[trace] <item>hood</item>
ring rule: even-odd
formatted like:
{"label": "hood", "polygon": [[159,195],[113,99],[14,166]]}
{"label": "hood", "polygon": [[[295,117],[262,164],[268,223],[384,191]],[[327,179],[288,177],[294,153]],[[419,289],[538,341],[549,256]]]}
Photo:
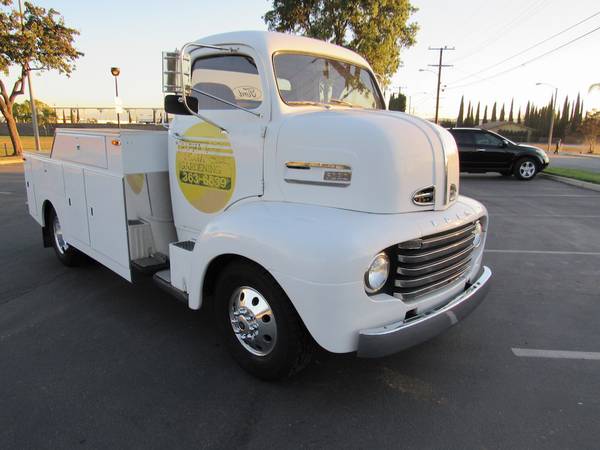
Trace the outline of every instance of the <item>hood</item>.
{"label": "hood", "polygon": [[[442,210],[447,208],[458,198],[459,178],[458,153],[454,139],[446,130],[427,121],[403,113],[379,110],[337,109],[303,112],[286,117],[280,127],[277,139],[277,175],[281,193],[286,201],[307,203],[373,213],[398,213],[427,210]],[[429,196],[434,191],[433,202]]]}

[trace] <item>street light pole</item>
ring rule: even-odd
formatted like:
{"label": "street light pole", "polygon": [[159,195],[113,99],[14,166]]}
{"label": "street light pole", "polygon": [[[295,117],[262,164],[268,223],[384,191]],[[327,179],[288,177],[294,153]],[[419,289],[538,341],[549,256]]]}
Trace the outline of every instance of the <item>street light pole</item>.
{"label": "street light pole", "polygon": [[[40,139],[37,116],[37,112],[30,73],[29,64],[25,63],[24,71],[24,75],[27,79],[30,99],[30,104],[32,116],[32,124],[34,135],[35,146],[37,151],[41,151],[41,146]],[[20,22],[22,31],[24,30],[23,1],[19,0],[19,4]]]}
{"label": "street light pole", "polygon": [[111,67],[111,73],[114,77],[115,83],[115,108],[117,115],[117,120],[118,128],[120,128],[120,104],[116,104],[118,103],[119,96],[118,85],[118,81],[117,79],[120,73],[120,69],[117,67]]}

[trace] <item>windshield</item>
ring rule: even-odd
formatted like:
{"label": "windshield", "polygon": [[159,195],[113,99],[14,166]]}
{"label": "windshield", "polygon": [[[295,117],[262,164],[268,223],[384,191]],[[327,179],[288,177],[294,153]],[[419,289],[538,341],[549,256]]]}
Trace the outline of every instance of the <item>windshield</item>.
{"label": "windshield", "polygon": [[299,54],[276,54],[274,58],[274,69],[280,96],[289,105],[323,104],[376,109],[384,109],[382,100],[371,73],[366,69],[350,63],[324,57]]}

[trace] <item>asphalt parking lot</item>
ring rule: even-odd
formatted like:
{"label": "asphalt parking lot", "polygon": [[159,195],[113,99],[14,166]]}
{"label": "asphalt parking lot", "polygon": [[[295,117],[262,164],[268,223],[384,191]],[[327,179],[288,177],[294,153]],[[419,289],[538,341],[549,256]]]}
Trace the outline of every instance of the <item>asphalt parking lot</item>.
{"label": "asphalt parking lot", "polygon": [[[293,379],[271,384],[258,381],[239,370],[219,344],[207,314],[191,311],[154,287],[150,280],[132,286],[97,263],[70,270],[59,264],[51,249],[42,249],[39,226],[27,215],[21,165],[0,166],[0,449],[45,448],[332,448],[598,448],[600,437],[600,358],[600,314],[600,194],[540,178],[526,183],[493,175],[463,176],[462,193],[480,199],[489,209],[491,222],[485,260],[495,273],[489,297],[469,318],[435,339],[405,352],[379,360],[320,354],[311,366]],[[516,356],[532,350],[544,350],[539,357]]]}

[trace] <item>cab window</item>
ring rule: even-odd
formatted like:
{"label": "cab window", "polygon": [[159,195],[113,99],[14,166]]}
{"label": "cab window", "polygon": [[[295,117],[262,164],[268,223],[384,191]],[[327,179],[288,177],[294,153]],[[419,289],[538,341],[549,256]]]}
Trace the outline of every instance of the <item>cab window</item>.
{"label": "cab window", "polygon": [[503,146],[502,140],[491,134],[478,132],[480,133],[475,133],[475,141],[476,145],[486,146],[499,147]]}
{"label": "cab window", "polygon": [[260,106],[263,100],[260,78],[256,64],[250,56],[244,55],[217,55],[196,59],[193,64],[192,71],[192,85],[194,89],[191,94],[199,100],[199,110],[223,110],[236,108],[223,102],[211,98],[196,91],[199,90],[247,109],[254,109]]}
{"label": "cab window", "polygon": [[455,139],[458,146],[472,146],[473,144],[473,139],[471,133],[462,131],[455,130],[457,131],[452,131],[452,133]]}

